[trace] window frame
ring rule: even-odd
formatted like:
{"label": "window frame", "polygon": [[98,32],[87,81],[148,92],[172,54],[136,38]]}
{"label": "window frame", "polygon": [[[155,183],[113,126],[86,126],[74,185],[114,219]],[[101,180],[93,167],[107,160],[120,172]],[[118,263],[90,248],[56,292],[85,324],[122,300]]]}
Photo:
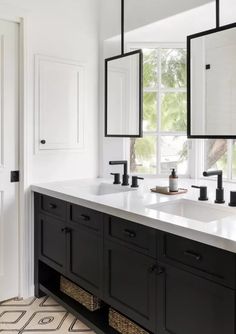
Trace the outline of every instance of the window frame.
{"label": "window frame", "polygon": [[[179,175],[180,178],[189,178],[196,179],[194,178],[205,180],[203,176],[203,172],[206,166],[205,153],[205,143],[204,139],[194,139],[188,138],[189,147],[188,162],[188,174],[184,175]],[[150,42],[128,42],[126,45],[127,50],[137,49],[154,48],[174,48],[187,48],[186,43],[182,42],[170,42],[166,43]],[[233,157],[233,139],[227,139],[227,177],[224,176],[224,180],[230,183],[236,183],[236,177],[233,179],[233,167],[232,163]],[[124,154],[124,158],[129,161],[130,157],[130,139],[125,137],[123,144]],[[158,173],[154,174],[149,174],[139,173],[147,178],[166,178],[167,175]],[[144,134],[148,133],[152,134],[157,132],[148,132],[144,131]],[[159,156],[160,158],[160,154],[157,154],[157,161]],[[214,179],[214,176],[207,179]],[[155,170],[158,171],[158,165]],[[183,134],[187,136],[187,132]],[[167,133],[168,136],[171,133]],[[187,65],[187,59],[186,62]]]}
{"label": "window frame", "polygon": [[[182,174],[178,177],[184,178],[188,178],[195,177],[196,173],[196,168],[195,164],[196,158],[196,153],[193,149],[196,145],[192,140],[187,138],[187,132],[175,131],[177,132],[169,131],[161,131],[160,122],[157,122],[157,129],[153,131],[143,131],[143,136],[150,135],[156,136],[157,153],[156,156],[156,174],[151,174],[141,173],[139,174],[149,178],[163,178],[168,176],[169,174],[160,173],[161,159],[160,138],[166,136],[185,136],[188,141],[188,170],[187,174]],[[142,42],[127,43],[127,49],[130,51],[136,49],[156,49],[160,52],[161,49],[186,49],[187,51],[186,43],[170,42],[166,43]],[[151,88],[143,87],[143,92],[154,92],[158,94],[157,105],[157,119],[160,119],[161,113],[161,100],[159,97],[164,93],[169,93],[182,92],[187,94],[187,86],[184,88],[161,88],[161,57],[159,57],[158,62],[159,73],[158,78],[158,84],[156,88]],[[125,158],[129,160],[130,158],[130,140],[128,139],[125,146]],[[187,65],[187,58],[186,63]]]}

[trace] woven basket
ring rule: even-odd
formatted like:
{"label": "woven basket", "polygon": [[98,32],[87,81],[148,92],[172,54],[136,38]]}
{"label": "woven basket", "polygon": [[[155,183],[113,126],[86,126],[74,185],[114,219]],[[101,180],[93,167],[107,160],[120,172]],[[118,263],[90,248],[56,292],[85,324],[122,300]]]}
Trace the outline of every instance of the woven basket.
{"label": "woven basket", "polygon": [[62,275],[60,278],[60,290],[65,294],[72,298],[81,304],[89,310],[93,312],[101,308],[101,300],[93,295],[84,290],[64,277]]}
{"label": "woven basket", "polygon": [[149,334],[148,332],[143,329],[135,323],[130,320],[113,309],[111,308],[109,308],[109,325],[117,331],[122,334]]}

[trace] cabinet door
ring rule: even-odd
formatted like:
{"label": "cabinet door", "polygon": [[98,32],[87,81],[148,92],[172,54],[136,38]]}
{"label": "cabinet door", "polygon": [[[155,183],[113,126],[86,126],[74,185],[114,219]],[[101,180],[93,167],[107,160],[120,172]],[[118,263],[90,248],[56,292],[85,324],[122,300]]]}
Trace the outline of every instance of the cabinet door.
{"label": "cabinet door", "polygon": [[39,240],[38,247],[39,259],[43,261],[59,272],[64,273],[66,265],[65,260],[66,262],[66,255],[65,257],[66,252],[65,225],[63,221],[47,216],[39,215],[39,220],[38,224],[39,228]]}
{"label": "cabinet door", "polygon": [[102,249],[103,245],[102,238],[96,233],[86,228],[79,224],[69,224],[70,235],[68,233],[67,260],[67,276],[80,286],[85,289],[99,297],[101,297],[102,287]]}
{"label": "cabinet door", "polygon": [[158,333],[163,334],[221,334],[225,333],[230,334],[235,334],[234,316],[235,312],[235,292],[230,289],[176,268],[167,266],[164,274],[158,276],[157,292],[158,308],[157,306],[158,328]]}
{"label": "cabinet door", "polygon": [[155,326],[155,286],[156,276],[154,271],[155,265],[155,260],[126,247],[111,242],[106,244],[105,251],[105,301],[110,305],[125,315],[129,317],[145,328],[154,332]]}

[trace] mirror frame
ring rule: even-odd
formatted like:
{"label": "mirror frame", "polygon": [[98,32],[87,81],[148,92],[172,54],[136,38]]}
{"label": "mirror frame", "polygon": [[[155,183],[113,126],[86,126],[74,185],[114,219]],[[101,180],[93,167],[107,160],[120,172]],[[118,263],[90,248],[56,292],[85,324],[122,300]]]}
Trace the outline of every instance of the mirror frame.
{"label": "mirror frame", "polygon": [[229,135],[192,135],[191,132],[191,41],[196,38],[216,33],[222,31],[234,28],[236,28],[236,23],[231,23],[233,24],[230,24],[219,27],[202,32],[187,36],[187,136],[188,138],[209,139],[234,139],[236,138],[236,134],[228,136]]}
{"label": "mirror frame", "polygon": [[[139,138],[143,137],[143,53],[141,49],[137,50],[109,58],[105,59],[105,137],[132,138]],[[109,135],[107,126],[108,124],[108,63],[111,61],[130,56],[134,55],[136,54],[140,55],[139,56],[139,111],[138,109],[139,117],[139,129],[137,135],[121,134],[110,134]]]}

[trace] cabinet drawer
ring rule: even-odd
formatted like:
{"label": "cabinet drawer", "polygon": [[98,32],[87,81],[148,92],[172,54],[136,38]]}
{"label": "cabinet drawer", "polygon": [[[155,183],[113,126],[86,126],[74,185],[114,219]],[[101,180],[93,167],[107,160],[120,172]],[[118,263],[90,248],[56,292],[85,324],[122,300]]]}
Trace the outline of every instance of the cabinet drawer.
{"label": "cabinet drawer", "polygon": [[138,250],[145,254],[152,256],[156,256],[156,235],[155,230],[146,227],[120,218],[111,216],[107,216],[105,230],[106,228],[106,236],[110,239],[120,241],[135,247]]}
{"label": "cabinet drawer", "polygon": [[70,216],[69,218],[71,222],[79,223],[84,225],[84,226],[98,232],[103,230],[102,229],[103,214],[100,212],[87,208],[77,205],[70,205]]}
{"label": "cabinet drawer", "polygon": [[53,197],[42,195],[41,196],[41,202],[40,207],[42,212],[48,213],[54,216],[64,220],[66,219],[66,202],[63,201]]}
{"label": "cabinet drawer", "polygon": [[230,286],[235,288],[235,255],[232,253],[210,246],[188,239],[169,234],[164,234],[163,239],[163,248],[162,255],[167,259],[175,262],[201,271],[214,277],[222,283]]}

